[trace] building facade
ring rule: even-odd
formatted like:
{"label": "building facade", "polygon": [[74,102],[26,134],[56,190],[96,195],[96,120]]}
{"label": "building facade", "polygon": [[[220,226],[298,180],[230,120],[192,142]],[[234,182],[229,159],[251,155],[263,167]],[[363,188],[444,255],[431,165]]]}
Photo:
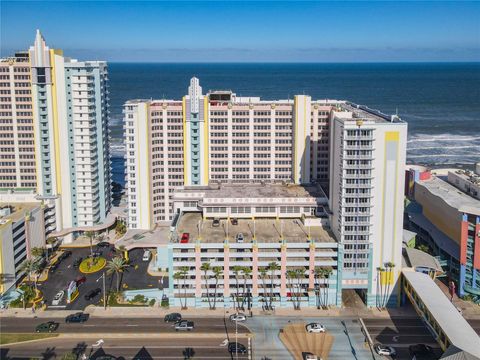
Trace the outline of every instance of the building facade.
{"label": "building facade", "polygon": [[0,189],[10,189],[21,188],[36,189],[36,182],[35,149],[34,138],[33,108],[31,90],[31,72],[28,52],[20,52],[11,57],[0,60],[0,151],[1,155],[0,162]]}
{"label": "building facade", "polygon": [[[0,287],[0,297],[10,289],[22,278],[24,274],[21,269],[21,264],[27,259],[31,257],[31,249],[46,246],[46,235],[52,231],[51,226],[52,213],[52,208],[47,205],[42,205],[38,200],[33,202],[18,202],[0,203],[0,272],[3,277]],[[26,194],[26,198],[33,198]]]}
{"label": "building facade", "polygon": [[49,48],[38,30],[34,44],[28,51],[0,61],[0,148],[2,155],[0,162],[0,202],[6,192],[32,190],[36,192],[37,199],[49,204],[54,203],[56,231],[61,231],[65,241],[73,239],[69,229],[90,227],[104,222],[111,207],[111,187],[108,120],[109,116],[107,63],[100,61],[78,61],[64,56],[61,50]]}
{"label": "building facade", "polygon": [[426,171],[421,178],[417,176],[414,186],[413,202],[406,208],[410,227],[417,232],[417,236],[423,244],[428,245],[434,255],[438,256],[447,274],[456,284],[456,288],[459,296],[469,295],[480,296],[480,201],[469,194],[458,190],[457,176],[452,176],[450,171],[446,176],[436,176]]}
{"label": "building facade", "polygon": [[[277,219],[296,218],[303,226],[329,227],[342,250],[341,263],[335,267],[341,274],[340,289],[355,289],[363,293],[367,305],[396,304],[401,263],[403,196],[407,125],[396,116],[388,116],[368,108],[336,100],[312,100],[308,95],[296,95],[293,100],[264,101],[257,97],[238,97],[232,91],[211,91],[204,95],[197,78],[192,78],[187,96],[180,100],[131,100],[124,105],[125,137],[127,166],[128,224],[130,229],[152,229],[156,224],[171,223],[175,229],[180,215],[187,212],[201,212],[203,219],[253,219],[253,227],[257,218]],[[307,191],[309,185],[319,185],[323,193],[323,203],[308,197],[312,202],[296,206],[292,203],[280,204],[257,203],[257,190],[241,188],[246,184],[272,188],[277,185],[302,187]],[[235,204],[226,204],[222,195],[213,195],[211,186],[229,186],[245,193]],[[378,293],[389,294],[386,299],[378,300]],[[304,239],[302,244],[308,247],[309,241]],[[200,242],[201,249],[210,246]]]}

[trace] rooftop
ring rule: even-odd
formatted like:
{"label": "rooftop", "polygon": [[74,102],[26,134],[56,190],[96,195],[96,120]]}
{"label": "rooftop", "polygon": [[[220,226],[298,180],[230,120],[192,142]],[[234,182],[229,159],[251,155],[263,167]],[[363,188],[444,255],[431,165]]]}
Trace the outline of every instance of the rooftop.
{"label": "rooftop", "polygon": [[353,119],[356,120],[358,119],[374,121],[376,123],[404,123],[401,118],[396,115],[388,115],[383,113],[378,110],[372,109],[364,105],[360,105],[348,102],[341,105],[341,109],[348,111],[353,113]]}
{"label": "rooftop", "polygon": [[439,325],[450,341],[452,345],[475,356],[480,357],[480,338],[477,334],[449,300],[442,291],[428,275],[419,272],[411,271],[402,271],[402,273],[415,290],[415,291],[428,310],[428,311]]}
{"label": "rooftop", "polygon": [[2,223],[1,222],[7,220],[11,220],[14,222],[16,222],[20,220],[24,217],[26,213],[31,211],[40,206],[40,204],[38,203],[7,203],[1,202],[0,205],[0,209],[9,206],[11,207],[11,212],[10,214],[3,217],[0,217],[0,225]]}
{"label": "rooftop", "polygon": [[407,266],[415,268],[419,267],[428,268],[440,272],[444,272],[439,262],[436,258],[431,255],[420,250],[414,248],[404,247],[403,250],[404,250],[405,258],[407,262]]}
{"label": "rooftop", "polygon": [[202,187],[196,186],[179,188],[176,193],[203,192],[205,193],[204,197],[207,198],[312,198],[327,198],[321,187],[317,185],[310,185],[306,186],[287,184],[217,184]]}
{"label": "rooftop", "polygon": [[182,233],[190,233],[190,243],[198,238],[199,234],[202,242],[211,243],[223,243],[227,235],[230,242],[234,242],[236,234],[243,233],[245,243],[251,243],[254,230],[257,243],[279,243],[282,234],[287,243],[292,243],[309,242],[308,235],[317,242],[327,242],[336,243],[334,236],[328,229],[317,226],[307,229],[299,219],[283,219],[280,221],[273,219],[256,219],[254,225],[254,221],[250,219],[238,219],[238,225],[232,225],[231,221],[227,219],[221,219],[219,227],[212,227],[212,220],[203,220],[201,213],[185,213],[181,218],[177,230],[178,237],[181,237]]}
{"label": "rooftop", "polygon": [[433,176],[427,180],[421,180],[417,182],[425,187],[434,195],[440,198],[452,207],[458,209],[459,212],[463,212],[480,216],[480,201],[466,194],[447,182],[437,177]]}

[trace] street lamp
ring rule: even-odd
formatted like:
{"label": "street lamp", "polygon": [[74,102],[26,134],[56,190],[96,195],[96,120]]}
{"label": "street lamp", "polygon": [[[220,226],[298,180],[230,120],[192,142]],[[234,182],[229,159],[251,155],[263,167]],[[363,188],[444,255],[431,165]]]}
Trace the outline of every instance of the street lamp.
{"label": "street lamp", "polygon": [[96,281],[97,282],[101,279],[103,279],[103,298],[104,306],[104,310],[106,310],[106,293],[105,276],[105,272],[103,272],[103,275],[99,277]]}

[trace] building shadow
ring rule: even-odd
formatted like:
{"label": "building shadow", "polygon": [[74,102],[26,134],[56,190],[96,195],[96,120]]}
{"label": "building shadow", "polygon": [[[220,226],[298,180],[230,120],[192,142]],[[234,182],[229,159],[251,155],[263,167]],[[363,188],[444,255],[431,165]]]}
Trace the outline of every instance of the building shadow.
{"label": "building shadow", "polygon": [[132,360],[153,360],[153,358],[146,348],[144,347],[142,347],[135,356],[133,356]]}

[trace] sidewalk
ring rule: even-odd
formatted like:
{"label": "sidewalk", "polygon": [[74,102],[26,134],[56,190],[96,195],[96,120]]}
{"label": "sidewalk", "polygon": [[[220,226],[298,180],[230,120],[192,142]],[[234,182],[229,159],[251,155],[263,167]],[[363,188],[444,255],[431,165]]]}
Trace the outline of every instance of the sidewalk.
{"label": "sidewalk", "polygon": [[[157,307],[109,307],[103,310],[103,307],[89,306],[85,311],[93,317],[122,317],[127,318],[164,317],[167,313],[180,312],[183,317],[223,317],[227,314],[231,314],[235,311],[231,308],[225,309],[222,307],[215,310],[192,308],[183,310],[178,307],[172,307],[168,309]],[[304,308],[298,311],[290,308],[280,308],[269,314],[265,313],[260,309],[255,309],[251,311],[254,316],[271,316],[294,317],[345,317],[386,318],[394,316],[409,317],[414,317],[418,316],[410,309],[390,309],[387,311],[381,311],[377,309],[362,309],[360,312],[354,309],[344,308],[340,309],[336,308],[332,308],[327,310],[319,310],[315,308]],[[39,310],[33,314],[30,309],[25,310],[16,308],[5,309],[0,311],[0,317],[20,317],[31,318],[36,317],[41,318],[64,317],[69,314],[78,312],[78,310]]]}

